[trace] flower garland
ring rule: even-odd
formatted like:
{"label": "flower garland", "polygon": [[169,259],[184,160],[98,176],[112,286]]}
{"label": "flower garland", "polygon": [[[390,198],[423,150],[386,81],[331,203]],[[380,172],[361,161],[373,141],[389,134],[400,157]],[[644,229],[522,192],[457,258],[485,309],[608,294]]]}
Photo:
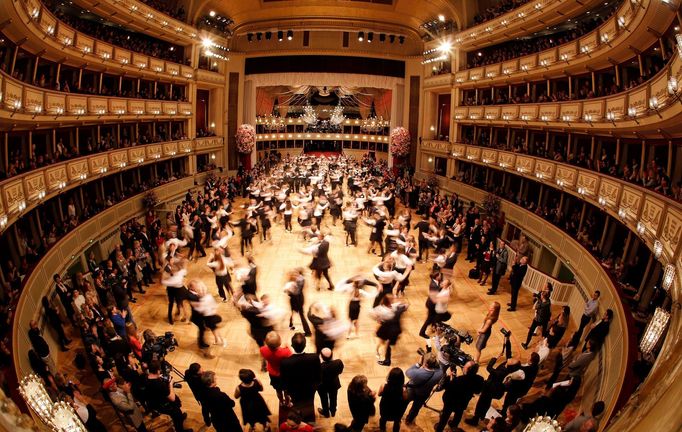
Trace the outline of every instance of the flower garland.
{"label": "flower garland", "polygon": [[411,139],[409,131],[403,127],[396,127],[391,131],[390,136],[390,152],[396,156],[400,157],[405,156],[410,153],[410,147]]}
{"label": "flower garland", "polygon": [[247,154],[252,152],[254,148],[256,140],[256,136],[255,129],[252,125],[248,124],[243,124],[239,126],[239,127],[235,136],[237,145],[237,152]]}

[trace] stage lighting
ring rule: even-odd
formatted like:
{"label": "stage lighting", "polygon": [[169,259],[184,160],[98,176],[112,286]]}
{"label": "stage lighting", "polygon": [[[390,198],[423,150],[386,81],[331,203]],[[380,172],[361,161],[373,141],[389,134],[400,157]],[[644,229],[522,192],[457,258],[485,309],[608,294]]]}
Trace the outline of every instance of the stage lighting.
{"label": "stage lighting", "polygon": [[287,40],[291,41],[293,38],[293,32],[292,30],[288,30],[287,33]]}
{"label": "stage lighting", "polygon": [[367,37],[367,42],[370,43],[373,41],[373,32],[368,32]]}
{"label": "stage lighting", "polygon": [[359,42],[363,42],[364,40],[364,31],[363,33],[362,31],[358,33],[358,40]]}
{"label": "stage lighting", "polygon": [[381,33],[379,37],[380,42],[382,42],[382,43],[386,41],[386,34]]}
{"label": "stage lighting", "polygon": [[263,34],[260,32],[259,32],[255,35],[257,36],[257,40],[259,41],[263,40],[262,39]]}
{"label": "stage lighting", "polygon": [[394,35],[390,35],[389,38],[390,43],[394,43],[395,41],[396,36]]}
{"label": "stage lighting", "polygon": [[405,41],[405,37],[403,36],[399,36],[399,42],[400,44],[404,44]]}
{"label": "stage lighting", "polygon": [[283,30],[282,32],[281,30],[277,32],[278,40],[280,42],[284,41],[283,40]]}
{"label": "stage lighting", "polygon": [[253,40],[253,33],[248,33],[247,36],[248,42],[252,42]]}
{"label": "stage lighting", "polygon": [[266,41],[267,40],[271,40],[272,34],[270,31],[267,31],[265,34]]}

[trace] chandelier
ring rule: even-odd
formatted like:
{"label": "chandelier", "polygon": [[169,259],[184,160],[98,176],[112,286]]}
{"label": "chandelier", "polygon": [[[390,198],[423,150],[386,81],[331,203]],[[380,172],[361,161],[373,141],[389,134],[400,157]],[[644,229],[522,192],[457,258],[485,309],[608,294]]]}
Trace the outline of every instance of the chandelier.
{"label": "chandelier", "polygon": [[340,132],[342,129],[342,125],[345,119],[345,115],[343,113],[344,108],[340,105],[338,105],[331,110],[323,109],[323,112],[330,112],[330,117],[326,120],[321,120],[318,118],[318,114],[314,107],[308,104],[304,107],[304,111],[300,118],[306,125],[306,131],[323,133],[328,132]]}
{"label": "chandelier", "polygon": [[538,416],[530,421],[524,430],[524,432],[559,432],[563,429],[559,425],[557,421],[547,416]]}
{"label": "chandelier", "polygon": [[364,119],[361,126],[361,131],[369,133],[378,133],[383,131],[384,127],[388,125],[388,122],[383,120],[383,117],[374,115]]}
{"label": "chandelier", "polygon": [[43,384],[41,378],[34,374],[30,374],[22,379],[19,385],[19,392],[27,404],[50,429],[51,431],[68,432],[86,432],[86,429],[74,410],[68,403],[61,401],[53,403]]}
{"label": "chandelier", "polygon": [[285,129],[285,123],[284,119],[278,115],[268,114],[269,115],[261,116],[257,117],[257,123],[263,126],[264,130],[269,131],[280,131]]}

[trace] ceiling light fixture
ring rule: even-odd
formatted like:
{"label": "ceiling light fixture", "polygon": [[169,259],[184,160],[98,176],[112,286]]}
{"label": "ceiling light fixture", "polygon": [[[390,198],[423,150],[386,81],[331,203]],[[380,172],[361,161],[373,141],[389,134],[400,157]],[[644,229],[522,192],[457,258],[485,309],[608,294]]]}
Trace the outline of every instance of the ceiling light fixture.
{"label": "ceiling light fixture", "polygon": [[292,30],[288,30],[287,33],[287,40],[291,41],[293,38],[293,32]]}
{"label": "ceiling light fixture", "polygon": [[359,42],[363,42],[364,40],[364,31],[363,33],[362,31],[358,33],[358,40]]}
{"label": "ceiling light fixture", "polygon": [[277,33],[278,41],[281,42],[283,41],[283,36],[284,38],[283,31],[279,30]]}
{"label": "ceiling light fixture", "polygon": [[370,43],[373,41],[373,32],[368,32],[367,37],[367,42]]}

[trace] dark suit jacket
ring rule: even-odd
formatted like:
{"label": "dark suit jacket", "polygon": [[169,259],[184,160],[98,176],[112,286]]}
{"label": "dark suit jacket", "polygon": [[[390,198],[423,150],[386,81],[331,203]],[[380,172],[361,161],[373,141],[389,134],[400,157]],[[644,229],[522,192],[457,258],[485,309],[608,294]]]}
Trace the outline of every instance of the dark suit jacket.
{"label": "dark suit jacket", "polygon": [[339,359],[334,359],[329,361],[323,361],[321,364],[321,375],[320,390],[327,390],[327,391],[340,389],[341,385],[339,379],[339,375],[343,372],[344,366],[343,362]]}
{"label": "dark suit jacket", "polygon": [[510,285],[516,289],[520,288],[525,277],[528,268],[527,264],[525,265],[521,265],[517,263],[512,268],[512,273],[510,277]]}
{"label": "dark suit jacket", "polygon": [[610,321],[606,322],[607,321],[600,321],[587,333],[586,340],[592,339],[594,341],[600,346],[604,341],[609,332],[610,326]]}
{"label": "dark suit jacket", "polygon": [[298,354],[296,353],[291,356],[282,360],[280,368],[282,381],[284,390],[296,401],[308,400],[314,398],[315,392],[321,381],[321,366],[317,355],[306,353]]}
{"label": "dark suit jacket", "polygon": [[233,409],[235,402],[226,394],[217,387],[210,387],[205,391],[202,403],[207,407],[210,413],[211,421],[217,432],[228,432],[243,431],[240,422]]}

